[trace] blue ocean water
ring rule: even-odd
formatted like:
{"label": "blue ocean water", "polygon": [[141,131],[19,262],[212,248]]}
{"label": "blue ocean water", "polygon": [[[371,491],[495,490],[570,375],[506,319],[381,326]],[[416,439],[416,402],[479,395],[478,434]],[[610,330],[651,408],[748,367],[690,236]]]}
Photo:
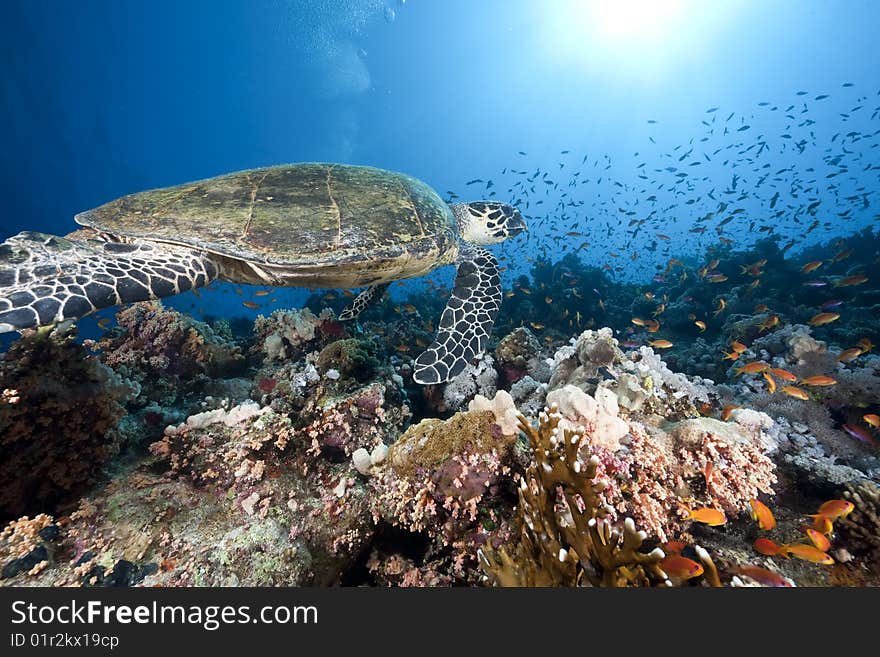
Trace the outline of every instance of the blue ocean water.
{"label": "blue ocean water", "polygon": [[[722,236],[744,245],[770,233],[792,250],[878,224],[880,45],[876,39],[880,5],[870,1],[744,0],[610,3],[581,0],[361,0],[153,1],[66,3],[37,0],[7,0],[0,33],[4,76],[0,85],[0,184],[6,204],[0,224],[0,239],[26,229],[61,234],[73,229],[72,215],[125,194],[254,167],[297,161],[345,161],[403,171],[429,182],[445,197],[515,201],[532,224],[529,236],[498,247],[508,281],[542,254],[557,260],[568,249],[621,280],[650,280],[671,258],[699,257]],[[167,303],[200,316],[250,317],[304,301],[307,291],[278,291],[275,304],[246,309],[232,285],[216,285],[199,298],[185,294]],[[449,281],[449,267],[437,279]]]}

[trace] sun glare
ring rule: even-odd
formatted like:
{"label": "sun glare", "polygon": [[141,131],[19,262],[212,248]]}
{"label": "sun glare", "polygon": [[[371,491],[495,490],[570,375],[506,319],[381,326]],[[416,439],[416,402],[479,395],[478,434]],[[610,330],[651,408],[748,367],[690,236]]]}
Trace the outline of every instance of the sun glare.
{"label": "sun glare", "polygon": [[720,11],[722,3],[698,2],[691,0],[547,0],[541,6],[541,24],[544,30],[545,54],[565,63],[599,75],[605,75],[619,78],[623,75],[640,78],[653,84],[661,82],[664,72],[670,71],[683,55],[696,53],[705,42],[709,24],[716,17],[728,13]]}
{"label": "sun glare", "polygon": [[663,36],[680,19],[685,4],[683,0],[582,0],[577,3],[584,18],[593,25],[597,37],[612,40],[637,39],[651,39]]}

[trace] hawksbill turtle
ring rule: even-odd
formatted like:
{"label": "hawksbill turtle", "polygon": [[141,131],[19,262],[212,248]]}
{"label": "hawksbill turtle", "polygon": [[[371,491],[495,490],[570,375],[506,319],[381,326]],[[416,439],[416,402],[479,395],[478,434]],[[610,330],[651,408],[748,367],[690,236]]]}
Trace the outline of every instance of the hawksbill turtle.
{"label": "hawksbill turtle", "polygon": [[238,172],[177,186],[131,194],[75,216],[82,228],[64,237],[24,231],[0,244],[0,333],[75,320],[104,307],[172,296],[219,280],[237,283],[292,287],[365,288],[339,317],[352,320],[396,280],[421,276],[441,266],[456,263],[455,286],[440,319],[434,341],[414,362],[414,381],[425,385],[449,381],[485,349],[502,297],[497,259],[479,245],[496,244],[526,229],[525,221],[513,206],[498,202],[445,203],[432,188],[411,176],[370,167],[322,163],[299,163]]}

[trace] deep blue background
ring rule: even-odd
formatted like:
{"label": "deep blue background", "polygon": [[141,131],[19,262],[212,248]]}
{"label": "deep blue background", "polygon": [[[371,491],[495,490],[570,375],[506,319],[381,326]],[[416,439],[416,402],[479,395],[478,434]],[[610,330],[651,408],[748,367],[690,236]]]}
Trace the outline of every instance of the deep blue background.
{"label": "deep blue background", "polygon": [[[816,147],[795,158],[784,142],[772,141],[778,164],[802,172],[821,165],[833,133],[855,129],[868,135],[880,126],[870,115],[880,99],[880,3],[864,0],[742,0],[692,1],[661,30],[643,38],[608,39],[598,34],[580,0],[426,0],[254,1],[178,0],[61,2],[41,0],[5,0],[0,32],[3,74],[0,89],[0,185],[4,202],[0,238],[26,229],[63,234],[73,228],[72,215],[123,194],[252,167],[293,161],[328,160],[369,164],[405,171],[437,187],[467,195],[466,180],[496,177],[508,166],[557,171],[560,150],[572,149],[567,173],[587,155],[614,163],[608,175],[634,188],[613,204],[637,205],[656,182],[639,182],[636,165],[647,160],[649,169],[666,167],[663,153],[704,134],[707,107],[778,136],[786,128],[756,103],[798,103],[797,89],[832,96],[809,107]],[[857,171],[880,158],[875,139],[864,141],[853,184],[877,193],[877,170]],[[732,166],[706,162],[702,188],[729,185]],[[212,310],[249,314],[234,294],[213,292]],[[702,198],[666,230],[679,239],[692,217],[707,212]],[[548,215],[526,244],[533,253],[551,236],[555,218]],[[838,228],[841,235],[875,220],[877,203]],[[606,207],[578,216],[583,224],[619,221]],[[599,262],[620,236],[615,234],[586,253]],[[599,187],[582,189],[584,199],[600,198]],[[865,107],[857,117],[841,117],[858,102]],[[759,215],[763,201],[757,199],[747,207]],[[506,197],[507,184],[498,183],[499,198]],[[176,303],[199,304],[188,296]]]}

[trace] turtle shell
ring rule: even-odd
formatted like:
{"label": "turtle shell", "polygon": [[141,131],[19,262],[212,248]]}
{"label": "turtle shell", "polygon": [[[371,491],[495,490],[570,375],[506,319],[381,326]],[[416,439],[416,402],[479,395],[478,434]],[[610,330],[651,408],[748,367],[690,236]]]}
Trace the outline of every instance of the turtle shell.
{"label": "turtle shell", "polygon": [[369,167],[320,163],[302,163],[243,171],[186,184],[128,195],[75,216],[77,223],[107,233],[189,246],[239,260],[293,270],[324,264],[342,265],[373,261],[418,263],[426,270],[445,262],[457,243],[457,224],[451,211],[434,190],[421,181],[399,173]]}

